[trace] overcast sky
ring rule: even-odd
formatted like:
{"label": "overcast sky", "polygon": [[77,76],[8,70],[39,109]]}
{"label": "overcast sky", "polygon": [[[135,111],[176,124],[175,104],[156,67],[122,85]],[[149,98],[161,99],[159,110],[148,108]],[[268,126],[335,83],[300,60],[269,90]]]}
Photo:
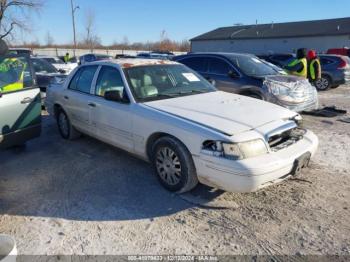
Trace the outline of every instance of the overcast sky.
{"label": "overcast sky", "polygon": [[[121,41],[126,35],[130,42],[145,41],[154,41],[159,39],[162,30],[166,30],[168,37],[177,40],[188,39],[219,27],[232,25],[236,23],[254,24],[257,19],[259,23],[281,22],[336,18],[350,16],[350,0],[295,0],[291,1],[271,0],[163,0],[73,0],[80,8],[76,13],[76,17],[78,37],[82,37],[84,33],[84,20],[88,9],[93,11],[96,16],[96,31],[103,44],[110,44],[116,41]],[[44,7],[38,16],[34,14],[31,24],[33,31],[30,35],[23,36],[27,40],[38,40],[45,44],[45,35],[49,32],[54,37],[55,43],[71,43],[73,38],[70,8],[70,0],[44,0]]]}

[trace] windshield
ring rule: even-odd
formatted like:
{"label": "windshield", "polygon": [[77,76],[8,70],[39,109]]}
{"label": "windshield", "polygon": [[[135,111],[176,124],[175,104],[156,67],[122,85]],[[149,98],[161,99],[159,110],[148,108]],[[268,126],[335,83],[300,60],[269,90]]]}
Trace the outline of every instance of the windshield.
{"label": "windshield", "polygon": [[58,72],[56,68],[46,61],[42,59],[32,59],[32,63],[34,68],[34,71],[37,73],[56,73]]}
{"label": "windshield", "polygon": [[230,59],[233,63],[243,71],[243,73],[249,76],[261,76],[272,75],[276,75],[277,72],[270,66],[266,64],[256,57],[252,56],[245,56],[241,55],[243,56],[232,56]]}
{"label": "windshield", "polygon": [[201,93],[211,92],[216,90],[213,86],[199,75],[190,69],[182,65],[152,65],[150,66],[143,66],[124,69],[129,84],[134,96],[137,101],[149,101],[165,99],[169,98],[189,95]]}

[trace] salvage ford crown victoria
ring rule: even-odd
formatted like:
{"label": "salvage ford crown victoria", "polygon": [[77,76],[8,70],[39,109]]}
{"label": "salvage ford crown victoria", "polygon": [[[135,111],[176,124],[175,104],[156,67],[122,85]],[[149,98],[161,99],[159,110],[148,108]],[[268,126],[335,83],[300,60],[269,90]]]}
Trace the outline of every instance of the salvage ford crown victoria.
{"label": "salvage ford crown victoria", "polygon": [[247,97],[218,91],[198,74],[185,66],[175,62],[156,60],[129,59],[101,61],[81,66],[74,70],[63,85],[53,85],[48,89],[47,108],[57,121],[60,134],[66,139],[73,139],[84,133],[132,153],[152,163],[162,185],[171,191],[184,192],[191,190],[199,182],[233,192],[251,192],[282,180],[299,173],[300,169],[307,166],[311,157],[317,149],[318,139],[312,132],[299,127],[301,119],[299,114],[273,104]]}

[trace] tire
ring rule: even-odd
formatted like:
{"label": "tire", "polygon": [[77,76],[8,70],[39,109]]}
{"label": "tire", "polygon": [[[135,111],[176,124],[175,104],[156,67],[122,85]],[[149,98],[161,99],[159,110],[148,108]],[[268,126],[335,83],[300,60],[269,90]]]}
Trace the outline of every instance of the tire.
{"label": "tire", "polygon": [[322,76],[321,79],[320,79],[315,82],[315,86],[317,90],[321,91],[325,91],[329,89],[331,87],[332,83],[331,78],[328,76]]}
{"label": "tire", "polygon": [[59,132],[62,137],[63,138],[67,140],[73,140],[79,138],[81,134],[72,126],[70,121],[67,115],[64,110],[60,109],[59,110],[57,114],[57,119],[56,117]]}
{"label": "tire", "polygon": [[175,192],[182,193],[187,192],[195,188],[198,183],[198,180],[193,160],[191,155],[187,148],[178,140],[170,136],[166,136],[159,139],[155,142],[152,148],[152,163],[156,174],[159,180],[163,187],[170,191]]}

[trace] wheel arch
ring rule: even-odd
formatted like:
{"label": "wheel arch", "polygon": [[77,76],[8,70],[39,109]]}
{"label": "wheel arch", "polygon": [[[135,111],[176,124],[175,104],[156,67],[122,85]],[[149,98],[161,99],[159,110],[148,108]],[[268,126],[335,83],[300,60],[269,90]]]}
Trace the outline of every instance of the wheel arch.
{"label": "wheel arch", "polygon": [[63,110],[64,111],[63,107],[58,103],[55,103],[53,107],[53,112],[55,117],[59,116],[58,115],[59,110]]}
{"label": "wheel arch", "polygon": [[159,131],[161,132],[156,132],[150,135],[147,140],[146,145],[146,151],[147,157],[149,161],[152,159],[152,151],[154,143],[158,140],[163,137],[170,137],[178,141],[179,142],[190,152],[190,151],[186,145],[177,137],[166,132],[163,132]]}
{"label": "wheel arch", "polygon": [[334,81],[332,75],[330,73],[326,72],[322,72],[321,75],[321,77],[325,77],[324,76],[328,77],[331,82],[332,85]]}
{"label": "wheel arch", "polygon": [[241,89],[237,94],[247,96],[250,94],[257,95],[263,100],[265,100],[265,97],[262,90],[261,89],[261,88],[253,86],[246,86],[242,87],[242,91]]}

